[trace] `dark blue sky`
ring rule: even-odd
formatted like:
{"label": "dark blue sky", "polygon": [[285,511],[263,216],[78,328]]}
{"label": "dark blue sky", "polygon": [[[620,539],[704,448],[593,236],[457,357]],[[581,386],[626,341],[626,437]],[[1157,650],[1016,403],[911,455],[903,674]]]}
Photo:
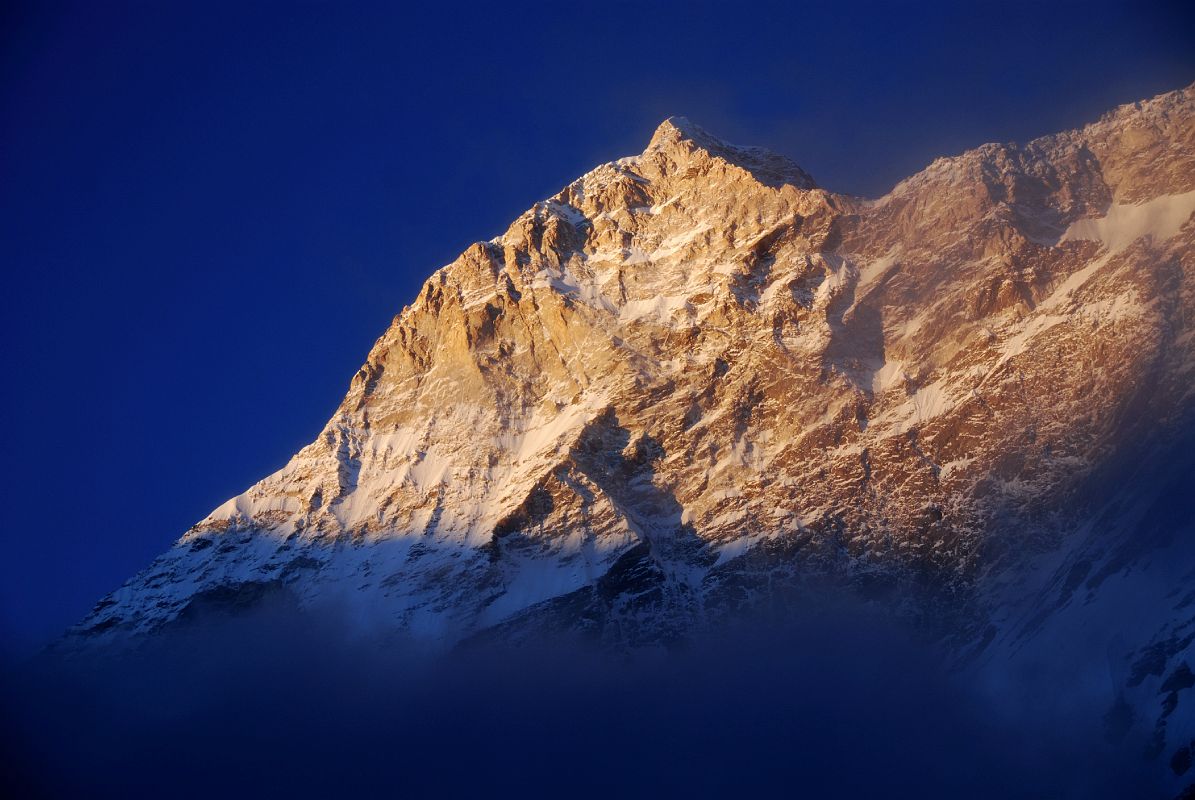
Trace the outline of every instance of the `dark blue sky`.
{"label": "dark blue sky", "polygon": [[876,195],[938,156],[994,140],[1020,140],[1081,124],[1111,107],[1195,81],[1195,25],[1181,3],[969,4],[748,4],[500,3],[487,10],[446,2],[421,11],[392,4],[282,3],[9,3],[0,12],[0,239],[3,243],[4,514],[0,529],[0,650],[25,651],[57,633],[214,507],[283,463],[325,423],[371,344],[429,274],[472,242],[499,234],[518,213],[598,163],[640,151],[660,119],[682,113],[731,141],[765,145],[791,156],[830,189]]}

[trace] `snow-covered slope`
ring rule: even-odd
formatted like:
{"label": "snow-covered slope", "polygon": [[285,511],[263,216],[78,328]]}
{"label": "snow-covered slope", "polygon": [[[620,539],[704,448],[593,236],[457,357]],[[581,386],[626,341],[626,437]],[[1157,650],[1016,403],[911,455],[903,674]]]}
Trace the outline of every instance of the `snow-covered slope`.
{"label": "snow-covered slope", "polygon": [[[1103,676],[1123,674],[1108,695],[1159,731],[1157,752],[1177,761],[1195,732],[1184,669],[1195,634],[1195,613],[1184,587],[1195,571],[1189,460],[1165,470],[1195,405],[1195,87],[1116,109],[1086,128],[1015,145],[990,145],[937,161],[878,200],[833,194],[784,157],[722,142],[681,117],[663,122],[642,154],[599,166],[437,272],[378,340],[326,428],[285,467],[212,512],[143,572],[101,602],[69,638],[80,645],[134,637],[204,614],[233,612],[272,592],[288,592],[308,607],[335,603],[366,631],[401,631],[444,647],[472,636],[509,637],[560,629],[620,646],[666,642],[749,608],[811,602],[827,580],[915,622],[971,664],[1006,664],[1063,639],[1075,642],[1077,664],[1098,651]],[[1151,705],[1157,692],[1173,707],[1161,719]]]}

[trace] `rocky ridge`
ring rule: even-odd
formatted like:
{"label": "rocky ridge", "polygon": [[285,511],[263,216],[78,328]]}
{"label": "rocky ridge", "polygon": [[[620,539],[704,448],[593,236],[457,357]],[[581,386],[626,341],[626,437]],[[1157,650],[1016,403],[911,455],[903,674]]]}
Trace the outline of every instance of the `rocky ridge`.
{"label": "rocky ridge", "polygon": [[814,604],[829,584],[906,617],[972,665],[1025,659],[1063,638],[1114,675],[1113,695],[1179,772],[1195,734],[1183,673],[1195,635],[1195,607],[1179,589],[1195,572],[1191,507],[1181,503],[1195,471],[1173,442],[1191,428],[1195,375],[1195,86],[1118,108],[1087,127],[1019,144],[989,145],[936,161],[877,200],[834,194],[781,155],[724,143],[681,117],[663,122],[642,154],[599,166],[434,274],[373,347],[332,420],[285,467],[213,511],[152,565],[98,604],[69,638],[91,644],[144,635],[204,613],[228,611],[280,590],[308,605],[339,603],[364,630],[396,631],[445,646],[476,636],[512,638],[556,630],[623,647],[667,643],[742,611]]}

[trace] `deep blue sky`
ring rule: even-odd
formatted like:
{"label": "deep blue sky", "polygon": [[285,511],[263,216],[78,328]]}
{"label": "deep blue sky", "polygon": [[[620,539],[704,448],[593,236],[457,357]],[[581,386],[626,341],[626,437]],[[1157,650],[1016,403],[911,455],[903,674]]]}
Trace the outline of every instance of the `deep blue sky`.
{"label": "deep blue sky", "polygon": [[765,145],[791,156],[830,189],[876,195],[938,156],[993,140],[1019,140],[1084,123],[1113,106],[1195,81],[1195,25],[1182,3],[925,5],[603,3],[501,3],[488,10],[446,2],[424,11],[383,4],[143,3],[6,3],[0,17],[0,235],[3,246],[4,513],[0,529],[0,650],[22,652],[55,635],[215,506],[281,465],[320,430],[371,344],[429,274],[472,242],[499,234],[518,213],[599,162],[640,151],[660,119],[682,113],[731,141]]}

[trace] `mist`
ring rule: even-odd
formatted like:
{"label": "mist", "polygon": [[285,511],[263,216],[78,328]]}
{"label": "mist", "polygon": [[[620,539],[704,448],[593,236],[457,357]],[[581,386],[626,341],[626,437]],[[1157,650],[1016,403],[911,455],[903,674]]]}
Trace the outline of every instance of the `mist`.
{"label": "mist", "polygon": [[408,642],[347,635],[350,626],[333,614],[312,615],[281,598],[237,619],[191,625],[119,654],[45,655],[6,669],[3,699],[3,766],[9,797],[392,796],[756,796],[779,793],[803,797],[1089,798],[1166,796],[1132,742],[1112,749],[1092,722],[1103,709],[1043,713],[1021,699],[1065,691],[1065,686],[1033,686],[1033,676],[1018,676],[997,692],[964,672],[954,671],[886,617],[848,606],[781,623],[758,621],[719,631],[680,649],[616,654],[581,642],[542,642],[524,647],[466,646],[435,654]]}

